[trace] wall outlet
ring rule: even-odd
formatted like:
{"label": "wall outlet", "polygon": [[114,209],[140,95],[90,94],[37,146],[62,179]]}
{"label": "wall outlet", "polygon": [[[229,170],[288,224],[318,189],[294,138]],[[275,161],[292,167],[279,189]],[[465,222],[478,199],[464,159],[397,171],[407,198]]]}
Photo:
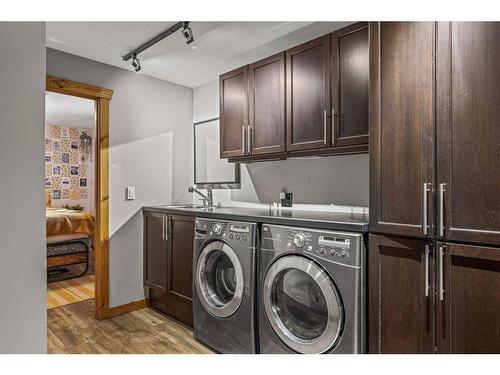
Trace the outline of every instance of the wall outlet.
{"label": "wall outlet", "polygon": [[135,200],[136,196],[135,193],[135,187],[131,186],[127,187],[126,188],[126,200]]}

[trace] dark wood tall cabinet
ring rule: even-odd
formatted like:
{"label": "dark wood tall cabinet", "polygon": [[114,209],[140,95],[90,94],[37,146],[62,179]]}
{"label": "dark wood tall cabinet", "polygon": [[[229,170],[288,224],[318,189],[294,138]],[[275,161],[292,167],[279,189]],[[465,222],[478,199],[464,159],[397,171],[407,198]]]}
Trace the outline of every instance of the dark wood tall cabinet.
{"label": "dark wood tall cabinet", "polygon": [[463,241],[500,245],[500,22],[445,22],[438,24],[437,75],[437,173],[438,209],[443,210],[439,218],[439,237],[446,240]]}
{"label": "dark wood tall cabinet", "polygon": [[286,140],[285,135],[285,53],[280,53],[252,64],[249,67],[249,91],[250,123],[248,131],[248,139],[247,146],[249,155],[257,155],[284,152]]}
{"label": "dark wood tall cabinet", "polygon": [[431,22],[384,22],[370,24],[370,181],[370,230],[374,232],[398,234],[419,237],[431,237],[433,229],[431,220],[433,209],[430,191],[433,180],[433,135],[434,107],[433,102],[435,25]]}
{"label": "dark wood tall cabinet", "polygon": [[[370,231],[378,233],[370,236],[369,269],[369,333],[370,351],[380,353],[402,352],[425,353],[430,347],[422,344],[428,317],[416,304],[422,294],[422,280],[427,280],[430,295],[420,302],[422,306],[431,306],[433,352],[441,353],[500,353],[500,220],[500,88],[500,23],[484,22],[445,22],[441,23],[407,22],[397,23],[370,23],[370,161],[371,173],[370,196]],[[410,333],[401,329],[404,321]],[[407,291],[406,295],[401,294],[400,285]]]}
{"label": "dark wood tall cabinet", "polygon": [[144,285],[149,288],[149,305],[189,326],[193,326],[192,301],[192,273],[194,230],[194,217],[190,216],[153,213],[149,212],[144,215]]}
{"label": "dark wood tall cabinet", "polygon": [[220,145],[221,157],[237,157],[247,155],[247,136],[249,122],[248,111],[248,66],[236,69],[221,76],[219,80],[220,110]]}
{"label": "dark wood tall cabinet", "polygon": [[330,87],[330,35],[326,35],[286,51],[286,78],[287,90],[286,94],[287,114],[287,149],[290,151],[322,148],[327,147],[331,144],[331,110]]}

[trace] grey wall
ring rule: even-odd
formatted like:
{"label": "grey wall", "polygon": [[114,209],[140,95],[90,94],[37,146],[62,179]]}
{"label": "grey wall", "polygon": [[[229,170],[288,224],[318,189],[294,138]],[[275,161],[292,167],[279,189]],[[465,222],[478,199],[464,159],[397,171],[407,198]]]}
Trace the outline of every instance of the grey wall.
{"label": "grey wall", "polygon": [[[142,283],[142,223],[141,206],[151,204],[166,204],[189,201],[192,197],[186,190],[193,180],[192,104],[192,89],[170,83],[52,49],[47,49],[47,74],[108,88],[113,89],[114,93],[110,105],[110,306],[116,306],[144,298]],[[125,186],[135,186],[137,199],[133,201],[125,201]]]}
{"label": "grey wall", "polygon": [[[295,158],[284,161],[262,162],[241,165],[241,190],[219,190],[214,193],[214,200],[229,204],[233,202],[270,203],[279,201],[279,193],[283,187],[293,193],[295,203],[312,204],[330,204],[368,207],[369,177],[369,159],[368,154],[328,157],[318,158]],[[193,103],[193,121],[201,121],[219,116],[218,87],[218,81],[213,81],[195,89]]]}
{"label": "grey wall", "polygon": [[45,74],[45,23],[16,23],[0,22],[0,117],[0,287],[0,353],[46,353],[46,261],[45,238],[44,180],[44,108]]}

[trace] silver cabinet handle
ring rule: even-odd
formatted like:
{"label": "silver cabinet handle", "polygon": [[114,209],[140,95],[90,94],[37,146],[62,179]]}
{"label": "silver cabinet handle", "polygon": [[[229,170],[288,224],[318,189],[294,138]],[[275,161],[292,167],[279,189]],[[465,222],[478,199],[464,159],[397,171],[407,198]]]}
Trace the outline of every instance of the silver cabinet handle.
{"label": "silver cabinet handle", "polygon": [[169,238],[169,234],[170,230],[169,225],[171,222],[172,221],[167,218],[169,217],[165,217],[165,240],[169,241],[168,240]]}
{"label": "silver cabinet handle", "polygon": [[429,183],[424,183],[423,186],[423,196],[422,203],[423,201],[422,214],[422,227],[423,235],[427,237],[428,231],[428,193],[431,189],[430,190],[431,184]]}
{"label": "silver cabinet handle", "polygon": [[332,113],[331,130],[331,141],[332,147],[335,143],[335,110],[332,106]]}
{"label": "silver cabinet handle", "polygon": [[426,244],[425,247],[425,297],[429,297],[429,284],[430,286],[429,279],[429,259],[430,249],[430,245]]}
{"label": "silver cabinet handle", "polygon": [[438,274],[439,282],[439,300],[442,301],[444,300],[444,274],[443,276],[444,270],[444,256],[445,246],[441,245],[439,247],[439,276]]}
{"label": "silver cabinet handle", "polygon": [[242,126],[242,149],[244,154],[246,154],[246,131],[245,126]]}
{"label": "silver cabinet handle", "polygon": [[249,126],[248,125],[247,140],[247,146],[248,152],[250,155],[252,148],[252,131],[253,129]]}
{"label": "silver cabinet handle", "polygon": [[446,183],[441,183],[439,186],[439,236],[442,237],[444,236],[444,193],[446,189]]}
{"label": "silver cabinet handle", "polygon": [[162,240],[165,240],[165,216],[162,216]]}
{"label": "silver cabinet handle", "polygon": [[327,112],[328,111],[324,110],[324,143],[326,146],[327,142]]}

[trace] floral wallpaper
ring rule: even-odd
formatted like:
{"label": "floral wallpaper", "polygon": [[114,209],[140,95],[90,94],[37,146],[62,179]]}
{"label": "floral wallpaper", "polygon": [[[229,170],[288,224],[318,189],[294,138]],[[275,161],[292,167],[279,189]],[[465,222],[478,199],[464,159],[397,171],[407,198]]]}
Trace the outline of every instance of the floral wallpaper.
{"label": "floral wallpaper", "polygon": [[92,129],[63,127],[63,126],[48,125],[46,133],[45,148],[45,188],[50,190],[52,203],[53,207],[61,207],[63,200],[70,200],[76,202],[63,202],[74,205],[81,204],[79,201],[84,201],[89,199],[91,187],[89,183],[93,180],[93,176],[89,176],[93,157],[89,156],[84,160],[84,153],[80,146],[80,137],[84,131],[93,138]]}

